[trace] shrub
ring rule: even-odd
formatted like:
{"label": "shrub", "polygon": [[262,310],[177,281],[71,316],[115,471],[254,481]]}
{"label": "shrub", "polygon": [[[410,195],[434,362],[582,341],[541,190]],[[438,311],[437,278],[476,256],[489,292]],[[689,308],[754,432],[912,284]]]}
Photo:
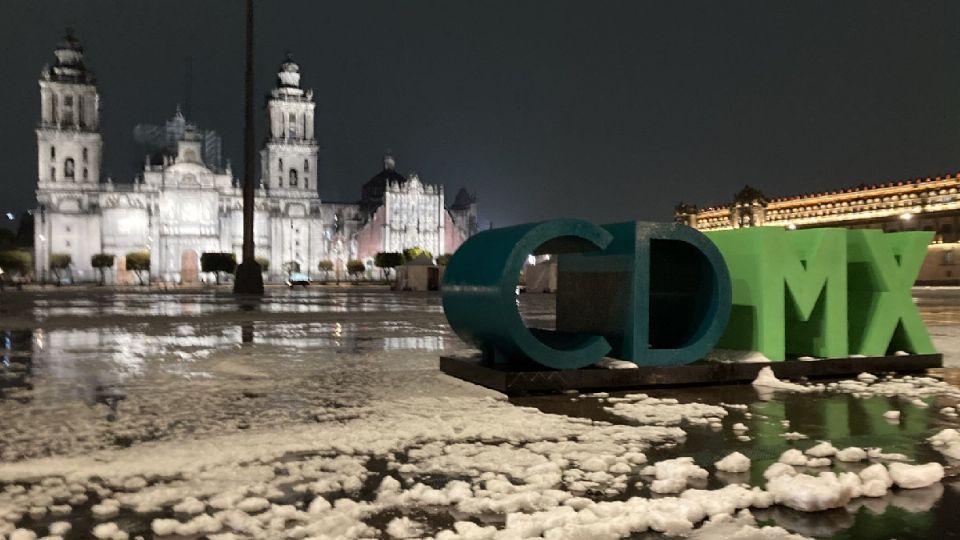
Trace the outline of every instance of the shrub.
{"label": "shrub", "polygon": [[220,284],[220,280],[221,272],[233,274],[236,270],[237,265],[235,253],[229,253],[214,252],[210,253],[203,253],[200,260],[201,264],[201,268],[203,272],[215,272],[217,284]]}
{"label": "shrub", "polygon": [[99,272],[100,276],[100,285],[103,285],[105,280],[105,269],[113,267],[115,257],[111,254],[99,253],[101,254],[96,254],[91,257],[91,266]]}
{"label": "shrub", "polygon": [[358,260],[349,260],[346,266],[348,274],[352,276],[356,280],[366,269],[366,265],[362,261]]}
{"label": "shrub", "polygon": [[432,259],[433,258],[432,254],[428,251],[420,247],[411,247],[403,250],[403,254],[404,262],[409,262],[422,256]]}
{"label": "shrub", "polygon": [[127,253],[125,257],[127,270],[135,272],[141,285],[144,285],[143,272],[150,272],[150,252],[146,250],[138,251]]}
{"label": "shrub", "polygon": [[32,256],[30,252],[18,250],[8,250],[6,251],[0,251],[0,267],[4,272],[21,276],[27,275],[30,271],[32,267]]}
{"label": "shrub", "polygon": [[62,272],[68,268],[72,262],[72,257],[70,254],[60,253],[51,253],[50,258],[49,265],[57,280],[57,284],[60,285],[62,280]]}
{"label": "shrub", "polygon": [[381,273],[388,274],[390,270],[395,268],[403,264],[404,258],[402,253],[390,252],[378,252],[374,258],[374,266],[381,269]]}
{"label": "shrub", "polygon": [[334,263],[329,260],[321,260],[318,264],[318,270],[324,273],[324,280],[329,280],[329,272],[334,269]]}

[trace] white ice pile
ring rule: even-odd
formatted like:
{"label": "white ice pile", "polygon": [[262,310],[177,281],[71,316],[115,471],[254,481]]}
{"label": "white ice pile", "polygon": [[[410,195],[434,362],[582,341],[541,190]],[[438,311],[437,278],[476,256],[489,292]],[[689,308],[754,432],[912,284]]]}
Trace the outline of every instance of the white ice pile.
{"label": "white ice pile", "polygon": [[939,463],[932,462],[921,465],[912,465],[901,463],[893,463],[888,466],[878,463],[873,464],[863,469],[859,473],[847,472],[822,472],[815,476],[799,473],[791,466],[781,462],[770,466],[764,474],[767,481],[766,490],[773,496],[776,503],[798,510],[810,512],[846,506],[851,500],[862,497],[884,497],[894,484],[903,489],[914,489],[925,488],[941,481],[945,470]]}
{"label": "white ice pile", "polygon": [[863,398],[876,396],[901,397],[922,409],[930,405],[922,399],[934,396],[944,396],[951,399],[960,400],[960,389],[953,385],[933,377],[906,375],[900,378],[888,375],[881,378],[876,375],[868,373],[862,373],[855,379],[850,379],[827,383],[827,390],[838,393],[846,393]]}
{"label": "white ice pile", "polygon": [[[594,538],[615,537],[647,530],[685,534],[709,516],[769,505],[771,499],[763,490],[735,485],[714,491],[688,490],[677,496],[651,500],[637,497],[616,503],[594,500],[622,493],[635,482],[646,462],[646,449],[683,440],[685,432],[674,425],[618,425],[551,414],[511,405],[498,397],[411,398],[380,401],[359,417],[337,424],[297,425],[181,441],[145,443],[129,449],[105,450],[81,456],[34,459],[0,465],[0,535],[13,535],[13,525],[33,511],[96,497],[93,529],[73,533],[92,538],[122,538],[126,533],[111,518],[121,511],[140,513],[172,511],[176,517],[153,520],[152,531],[156,537],[205,535],[211,538],[355,538],[434,534],[439,538],[512,538],[517,531],[540,531],[554,538],[575,530]],[[499,513],[507,518],[502,525],[481,526],[459,521],[452,530],[431,532],[414,520],[394,519],[378,531],[366,523],[373,516],[390,510],[446,507],[467,519]],[[661,461],[653,465],[652,490],[675,493],[703,482],[708,473],[689,458]],[[662,424],[722,418],[724,408],[634,396],[616,404],[663,409],[655,421]],[[373,458],[387,464],[374,500],[361,500],[360,490],[370,479]],[[311,501],[306,508],[286,503],[292,490]],[[424,481],[439,475],[456,478],[439,487]]]}
{"label": "white ice pile", "polygon": [[960,432],[952,428],[946,428],[928,439],[935,449],[942,453],[945,457],[960,460]]}
{"label": "white ice pile", "polygon": [[733,452],[715,463],[715,467],[719,471],[734,473],[740,473],[749,471],[751,464],[751,460],[743,454],[739,452]]}
{"label": "white ice pile", "polygon": [[778,379],[774,373],[771,367],[767,366],[762,368],[755,379],[752,383],[752,386],[780,391],[804,393],[815,392],[817,388]]}
{"label": "white ice pile", "polygon": [[[960,401],[960,388],[934,377],[906,375],[898,378],[888,374],[882,378],[874,374],[863,372],[853,379],[847,379],[828,383],[800,384],[778,379],[770,367],[763,367],[752,384],[761,393],[772,391],[804,393],[826,391],[837,393],[847,393],[859,398],[867,398],[876,396],[899,397],[916,407],[927,408],[931,404],[923,399],[938,396]],[[940,409],[941,414],[952,418],[957,416],[957,407],[948,406]],[[899,411],[888,411],[890,420],[897,420]]]}
{"label": "white ice pile", "polygon": [[773,497],[776,503],[801,511],[811,512],[843,507],[852,499],[860,495],[861,480],[855,473],[845,473],[821,472],[817,477],[805,474],[782,474],[774,476],[768,480],[766,489]]}
{"label": "white ice pile", "polygon": [[640,367],[634,362],[606,357],[595,364],[596,368],[607,369],[636,369]]}
{"label": "white ice pile", "polygon": [[739,350],[729,349],[721,349],[717,348],[708,353],[704,360],[711,362],[728,363],[767,363],[771,360],[761,353],[756,351]]}
{"label": "white ice pile", "polygon": [[435,538],[439,540],[546,538],[551,539],[575,538],[604,540],[620,538],[650,530],[673,536],[695,533],[694,526],[712,516],[719,521],[722,514],[731,515],[750,507],[766,508],[771,504],[771,497],[761,490],[740,485],[732,485],[713,491],[690,489],[678,496],[649,499],[634,497],[624,501],[588,502],[578,508],[565,504],[544,511],[527,514],[509,514],[501,531],[492,526],[482,527],[470,522],[457,522],[452,530],[439,532]]}
{"label": "white ice pile", "polygon": [[890,476],[895,484],[899,487],[909,489],[913,489],[922,488],[938,482],[944,478],[944,469],[942,465],[934,462],[919,465],[913,465],[902,463],[890,463],[889,468]]}
{"label": "white ice pile", "polygon": [[805,540],[807,537],[791,533],[785,529],[778,527],[766,526],[758,528],[754,517],[748,510],[744,509],[734,516],[727,514],[719,514],[711,517],[698,529],[691,534],[688,538],[695,540],[712,540],[722,538],[726,540]]}
{"label": "white ice pile", "polygon": [[628,394],[621,398],[610,398],[611,406],[603,409],[616,416],[630,420],[639,424],[661,426],[673,426],[686,422],[693,425],[705,425],[718,422],[729,413],[724,407],[699,403],[681,403],[677,400],[672,398],[656,398],[643,394]]}
{"label": "white ice pile", "polygon": [[843,462],[858,462],[867,459],[867,453],[864,449],[857,447],[848,447],[841,450],[837,450],[835,455],[837,460]]}
{"label": "white ice pile", "polygon": [[709,475],[708,471],[698,466],[690,456],[660,461],[641,470],[639,474],[656,478],[650,483],[650,490],[655,493],[678,493],[684,491],[690,482],[701,480],[706,480]]}
{"label": "white ice pile", "polygon": [[824,457],[809,457],[799,450],[792,448],[785,451],[779,458],[779,462],[788,465],[806,467],[827,467],[831,465],[831,459]]}
{"label": "white ice pile", "polygon": [[[43,458],[0,464],[0,535],[8,539],[36,533],[57,536],[55,529],[17,532],[15,525],[28,516],[53,514],[92,503],[90,529],[69,531],[79,537],[121,539],[127,534],[116,514],[166,512],[175,517],[153,520],[151,530],[156,537],[260,538],[305,538],[434,537],[438,539],[587,538],[618,538],[647,531],[699,537],[725,530],[731,538],[793,538],[783,530],[757,527],[742,510],[779,504],[799,510],[813,511],[844,506],[857,497],[881,497],[894,485],[907,490],[935,484],[944,476],[940,464],[871,464],[858,473],[810,471],[836,461],[889,460],[898,457],[878,449],[838,448],[826,441],[787,451],[765,471],[766,489],[733,483],[721,489],[706,491],[707,465],[687,456],[647,463],[651,448],[683,442],[686,433],[677,425],[717,423],[736,407],[722,407],[632,394],[624,397],[590,396],[607,403],[606,412],[631,420],[630,426],[544,413],[536,409],[515,406],[496,396],[408,397],[379,400],[341,421],[287,426],[185,440],[163,441],[69,457]],[[444,509],[458,520],[447,530],[439,530],[408,510]],[[749,472],[751,460],[737,451],[713,463],[719,473]],[[958,431],[944,430],[930,441],[947,456],[960,441]],[[643,477],[642,487],[659,496],[621,499]],[[291,492],[307,503],[290,505]],[[386,512],[390,520],[376,522]]]}

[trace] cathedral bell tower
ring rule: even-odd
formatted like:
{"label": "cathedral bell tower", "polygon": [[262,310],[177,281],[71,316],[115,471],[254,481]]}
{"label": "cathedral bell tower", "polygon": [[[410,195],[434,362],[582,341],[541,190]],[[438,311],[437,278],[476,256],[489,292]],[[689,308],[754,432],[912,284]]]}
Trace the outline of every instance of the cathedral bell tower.
{"label": "cathedral bell tower", "polygon": [[39,81],[41,97],[40,121],[37,130],[38,166],[38,188],[57,188],[66,184],[71,189],[97,186],[100,178],[102,143],[99,120],[99,97],[94,74],[84,65],[84,51],[78,39],[69,30],[55,51],[55,63],[43,67]]}
{"label": "cathedral bell tower", "polygon": [[267,105],[269,126],[269,134],[264,148],[261,152],[261,183],[268,191],[302,195],[317,195],[317,145],[314,135],[314,106],[312,91],[301,89],[299,67],[288,53],[277,74],[277,85],[271,92]]}

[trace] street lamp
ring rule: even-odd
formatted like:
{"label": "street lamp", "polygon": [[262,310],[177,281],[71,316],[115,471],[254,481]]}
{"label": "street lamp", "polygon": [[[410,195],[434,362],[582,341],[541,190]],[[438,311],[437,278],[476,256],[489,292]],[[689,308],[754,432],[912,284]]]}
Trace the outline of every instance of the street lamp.
{"label": "street lamp", "polygon": [[244,167],[243,190],[243,235],[242,260],[236,271],[234,286],[234,292],[244,294],[263,294],[263,279],[261,269],[255,258],[254,233],[254,163],[255,145],[253,116],[254,112],[253,99],[253,23],[254,19],[253,0],[246,0],[245,87],[244,120]]}

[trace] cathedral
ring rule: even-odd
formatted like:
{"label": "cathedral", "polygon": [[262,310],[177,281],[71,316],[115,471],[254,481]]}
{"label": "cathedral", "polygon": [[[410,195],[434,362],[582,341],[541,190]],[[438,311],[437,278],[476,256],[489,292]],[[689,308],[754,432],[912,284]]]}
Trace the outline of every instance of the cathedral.
{"label": "cathedral", "polygon": [[[43,68],[40,80],[41,116],[37,131],[38,168],[37,207],[35,214],[35,269],[38,280],[50,275],[51,255],[69,254],[72,261],[69,272],[75,282],[96,279],[90,258],[96,254],[114,255],[116,282],[131,282],[124,255],[136,251],[149,251],[151,281],[190,283],[201,280],[200,255],[206,252],[233,252],[240,260],[243,227],[241,182],[233,176],[230,164],[210,163],[219,159],[219,137],[185,120],[179,109],[162,133],[170,142],[159,152],[146,155],[142,172],[130,183],[101,179],[102,143],[99,94],[94,73],[85,65],[84,52],[78,40],[69,33],[55,51],[55,62]],[[299,66],[289,57],[282,63],[267,101],[268,133],[260,153],[261,171],[255,198],[254,231],[257,257],[269,261],[267,279],[281,281],[291,266],[316,276],[320,261],[332,261],[336,276],[344,276],[348,260],[361,260],[371,269],[375,254],[420,247],[436,255],[452,253],[477,230],[477,199],[462,188],[448,207],[443,186],[423,183],[416,175],[401,175],[391,154],[384,157],[382,170],[362,186],[361,200],[353,204],[321,201],[312,91],[301,87]],[[157,135],[138,125],[137,137]]]}

